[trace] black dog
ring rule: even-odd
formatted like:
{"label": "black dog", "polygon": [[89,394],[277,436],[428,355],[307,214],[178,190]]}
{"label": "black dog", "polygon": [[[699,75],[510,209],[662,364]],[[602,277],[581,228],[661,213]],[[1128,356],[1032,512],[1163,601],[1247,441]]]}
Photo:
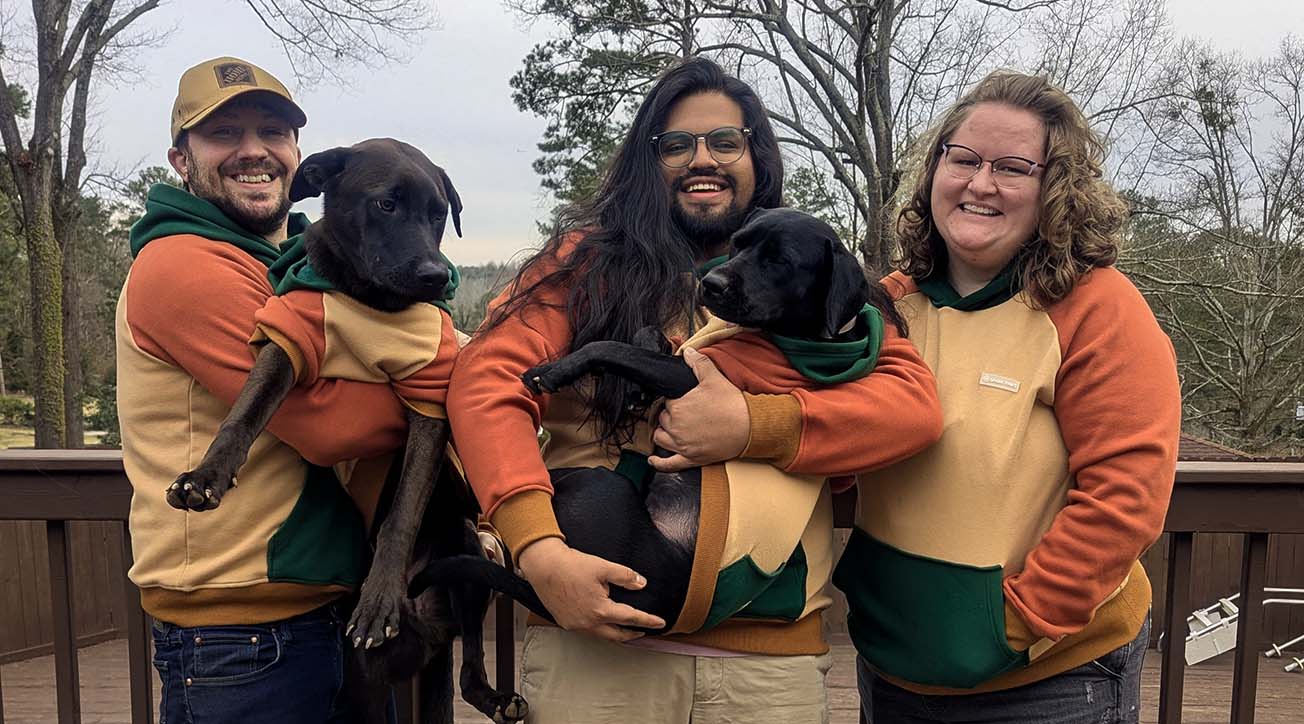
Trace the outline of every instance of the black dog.
{"label": "black dog", "polygon": [[[442,464],[450,430],[446,421],[408,411],[409,431],[401,474],[392,471],[385,490],[391,501],[377,535],[374,559],[347,630],[360,652],[352,661],[349,693],[365,722],[384,722],[389,683],[404,680],[423,670],[424,721],[452,722],[452,637],[461,632],[465,655],[460,679],[465,700],[499,723],[523,719],[527,706],[516,694],[495,692],[484,670],[482,626],[491,591],[475,584],[435,588],[410,601],[405,590],[409,569],[439,556],[481,553],[473,522],[478,509],[459,478]],[[375,309],[393,311],[442,298],[451,273],[438,248],[450,213],[459,236],[462,203],[448,176],[415,147],[390,139],[372,139],[348,148],[336,148],[311,155],[302,162],[292,182],[289,196],[295,201],[325,193],[324,216],[305,231],[304,244],[311,267],[338,290]],[[231,487],[253,443],[295,383],[290,356],[274,342],[262,347],[247,382],[197,469],[182,474],[166,493],[175,508],[199,511],[215,509]],[[428,506],[439,477],[440,504]]]}
{"label": "black dog", "polygon": [[[719,319],[787,337],[830,340],[848,339],[857,331],[849,329],[872,294],[857,259],[845,249],[829,226],[815,218],[788,208],[755,211],[732,238],[733,256],[701,279],[701,302]],[[553,505],[561,529],[570,547],[628,566],[654,583],[636,591],[612,586],[611,598],[662,618],[670,629],[681,611],[688,589],[698,531],[701,471],[693,468],[679,473],[656,473],[642,490],[606,468],[573,468],[552,470]],[[559,360],[527,370],[521,379],[534,393],[555,392],[590,374],[615,374],[635,382],[642,390],[630,406],[646,408],[646,399],[681,397],[697,385],[697,378],[682,357],[667,354],[665,338],[658,329],[642,329],[634,345],[610,341],[593,342]],[[413,579],[412,592],[437,582],[476,581],[508,594],[541,616],[553,620],[527,581],[488,561],[460,558],[434,561]]]}

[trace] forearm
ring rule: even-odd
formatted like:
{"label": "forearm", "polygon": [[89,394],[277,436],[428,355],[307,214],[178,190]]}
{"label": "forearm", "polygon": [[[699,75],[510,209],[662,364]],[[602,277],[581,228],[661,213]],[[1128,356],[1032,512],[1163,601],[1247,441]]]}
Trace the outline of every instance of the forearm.
{"label": "forearm", "polygon": [[848,475],[880,468],[918,453],[941,437],[942,418],[933,375],[908,340],[894,335],[885,338],[875,370],[859,380],[816,390],[798,390],[788,395],[746,395],[752,429],[743,457],[767,460],[790,472],[831,476]]}

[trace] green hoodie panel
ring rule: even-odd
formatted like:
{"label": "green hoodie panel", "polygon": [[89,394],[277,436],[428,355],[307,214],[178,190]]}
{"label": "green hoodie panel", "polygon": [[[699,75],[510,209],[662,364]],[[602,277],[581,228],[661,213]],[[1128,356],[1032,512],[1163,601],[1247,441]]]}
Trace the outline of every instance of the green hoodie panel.
{"label": "green hoodie panel", "polygon": [[920,684],[958,688],[972,688],[1008,670],[1027,664],[1027,654],[1011,650],[1006,639],[1002,585],[1003,568],[999,565],[983,567],[965,565],[908,553],[882,542],[856,527],[833,574],[833,584],[857,602],[848,616],[849,633],[858,651],[884,674]]}

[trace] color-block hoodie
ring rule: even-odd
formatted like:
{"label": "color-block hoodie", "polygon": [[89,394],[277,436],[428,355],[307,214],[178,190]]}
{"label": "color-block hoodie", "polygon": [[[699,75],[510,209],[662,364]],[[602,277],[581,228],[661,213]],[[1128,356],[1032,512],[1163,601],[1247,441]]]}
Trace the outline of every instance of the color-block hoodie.
{"label": "color-block hoodie", "polygon": [[[806,502],[786,520],[805,551],[807,571],[781,606],[760,617],[734,616],[707,630],[669,636],[672,640],[746,653],[807,654],[827,652],[820,612],[830,602],[823,592],[830,563],[831,509],[825,478],[873,469],[908,457],[935,441],[941,419],[930,374],[910,343],[887,328],[872,373],[846,384],[809,389],[809,381],[796,374],[781,351],[757,335],[728,333],[700,349],[732,381],[755,392],[744,392],[751,419],[749,441],[741,459],[703,469],[703,508],[712,511],[728,510],[716,496],[728,493],[730,479],[776,480],[783,472],[789,490],[804,490]],[[571,391],[534,397],[518,378],[530,366],[559,358],[569,346],[571,333],[564,305],[566,291],[549,287],[531,305],[472,342],[459,356],[448,401],[454,438],[468,477],[484,510],[511,550],[518,552],[543,537],[562,537],[551,504],[550,468],[602,466],[616,469],[619,456],[603,447],[577,395]],[[728,547],[726,540],[699,533],[698,555],[715,548],[696,568],[690,586],[696,593],[676,623],[676,630],[695,628],[712,616],[702,588],[714,589],[720,570],[749,556],[738,571],[772,573],[786,568],[794,546]],[[637,433],[635,448],[651,450],[646,426]],[[550,434],[542,455],[535,438],[540,426]],[[506,292],[490,304],[490,313],[506,300]],[[562,248],[563,256],[573,250],[573,240]]]}
{"label": "color-block hoodie", "polygon": [[[153,617],[183,626],[260,623],[297,615],[335,599],[358,584],[366,561],[362,516],[328,467],[342,461],[377,458],[399,447],[407,430],[403,408],[389,384],[324,378],[294,388],[253,445],[238,484],[218,509],[199,513],[175,510],[166,503],[163,491],[182,472],[197,466],[246,380],[254,359],[249,345],[256,315],[274,294],[267,268],[279,258],[280,248],[240,228],[214,206],[184,191],[155,185],[131,237],[135,259],[118,300],[116,324],[118,395],[125,467],[134,489],[130,518],[134,563],[129,574],[142,593],[142,605]],[[293,214],[290,233],[302,232],[307,218]]]}
{"label": "color-block hoodie", "polygon": [[917,456],[860,477],[857,526],[832,579],[849,599],[849,630],[859,653],[880,673],[913,691],[949,693],[1000,690],[1038,681],[1086,663],[1134,639],[1151,604],[1151,587],[1138,559],[1160,534],[1174,478],[1181,413],[1180,391],[1173,348],[1137,289],[1114,267],[1089,272],[1068,296],[1043,311],[1033,309],[1004,273],[984,289],[963,298],[936,276],[919,284],[897,273],[885,280],[909,326],[910,336],[937,378],[945,423],[941,441]]}
{"label": "color-block hoodie", "polygon": [[[824,476],[787,473],[763,461],[735,460],[702,468],[697,542],[687,596],[670,633],[704,632],[730,618],[795,622],[830,604],[825,588],[832,570],[832,494]],[[679,348],[694,348],[709,356],[738,388],[750,394],[780,394],[858,379],[872,371],[883,337],[883,322],[878,310],[866,305],[857,323],[858,339],[842,342],[801,340],[772,336],[713,318]]]}

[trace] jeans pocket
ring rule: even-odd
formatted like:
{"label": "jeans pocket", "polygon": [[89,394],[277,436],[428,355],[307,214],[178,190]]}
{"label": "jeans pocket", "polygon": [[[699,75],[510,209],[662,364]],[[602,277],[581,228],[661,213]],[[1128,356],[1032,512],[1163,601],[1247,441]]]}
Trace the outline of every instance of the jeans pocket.
{"label": "jeans pocket", "polygon": [[1148,614],[1142,626],[1134,639],[1090,662],[1091,666],[1114,679],[1123,679],[1129,674],[1128,670],[1134,656],[1143,651],[1148,644],[1149,635],[1151,626]]}
{"label": "jeans pocket", "polygon": [[160,698],[158,710],[158,724],[168,724],[168,718],[169,692],[170,686],[168,662],[155,658],[153,664],[159,676],[161,684]]}
{"label": "jeans pocket", "polygon": [[227,627],[220,630],[196,629],[193,641],[189,678],[191,685],[226,685],[244,683],[258,678],[272,671],[282,658],[282,640],[274,629],[252,627],[246,628]]}

